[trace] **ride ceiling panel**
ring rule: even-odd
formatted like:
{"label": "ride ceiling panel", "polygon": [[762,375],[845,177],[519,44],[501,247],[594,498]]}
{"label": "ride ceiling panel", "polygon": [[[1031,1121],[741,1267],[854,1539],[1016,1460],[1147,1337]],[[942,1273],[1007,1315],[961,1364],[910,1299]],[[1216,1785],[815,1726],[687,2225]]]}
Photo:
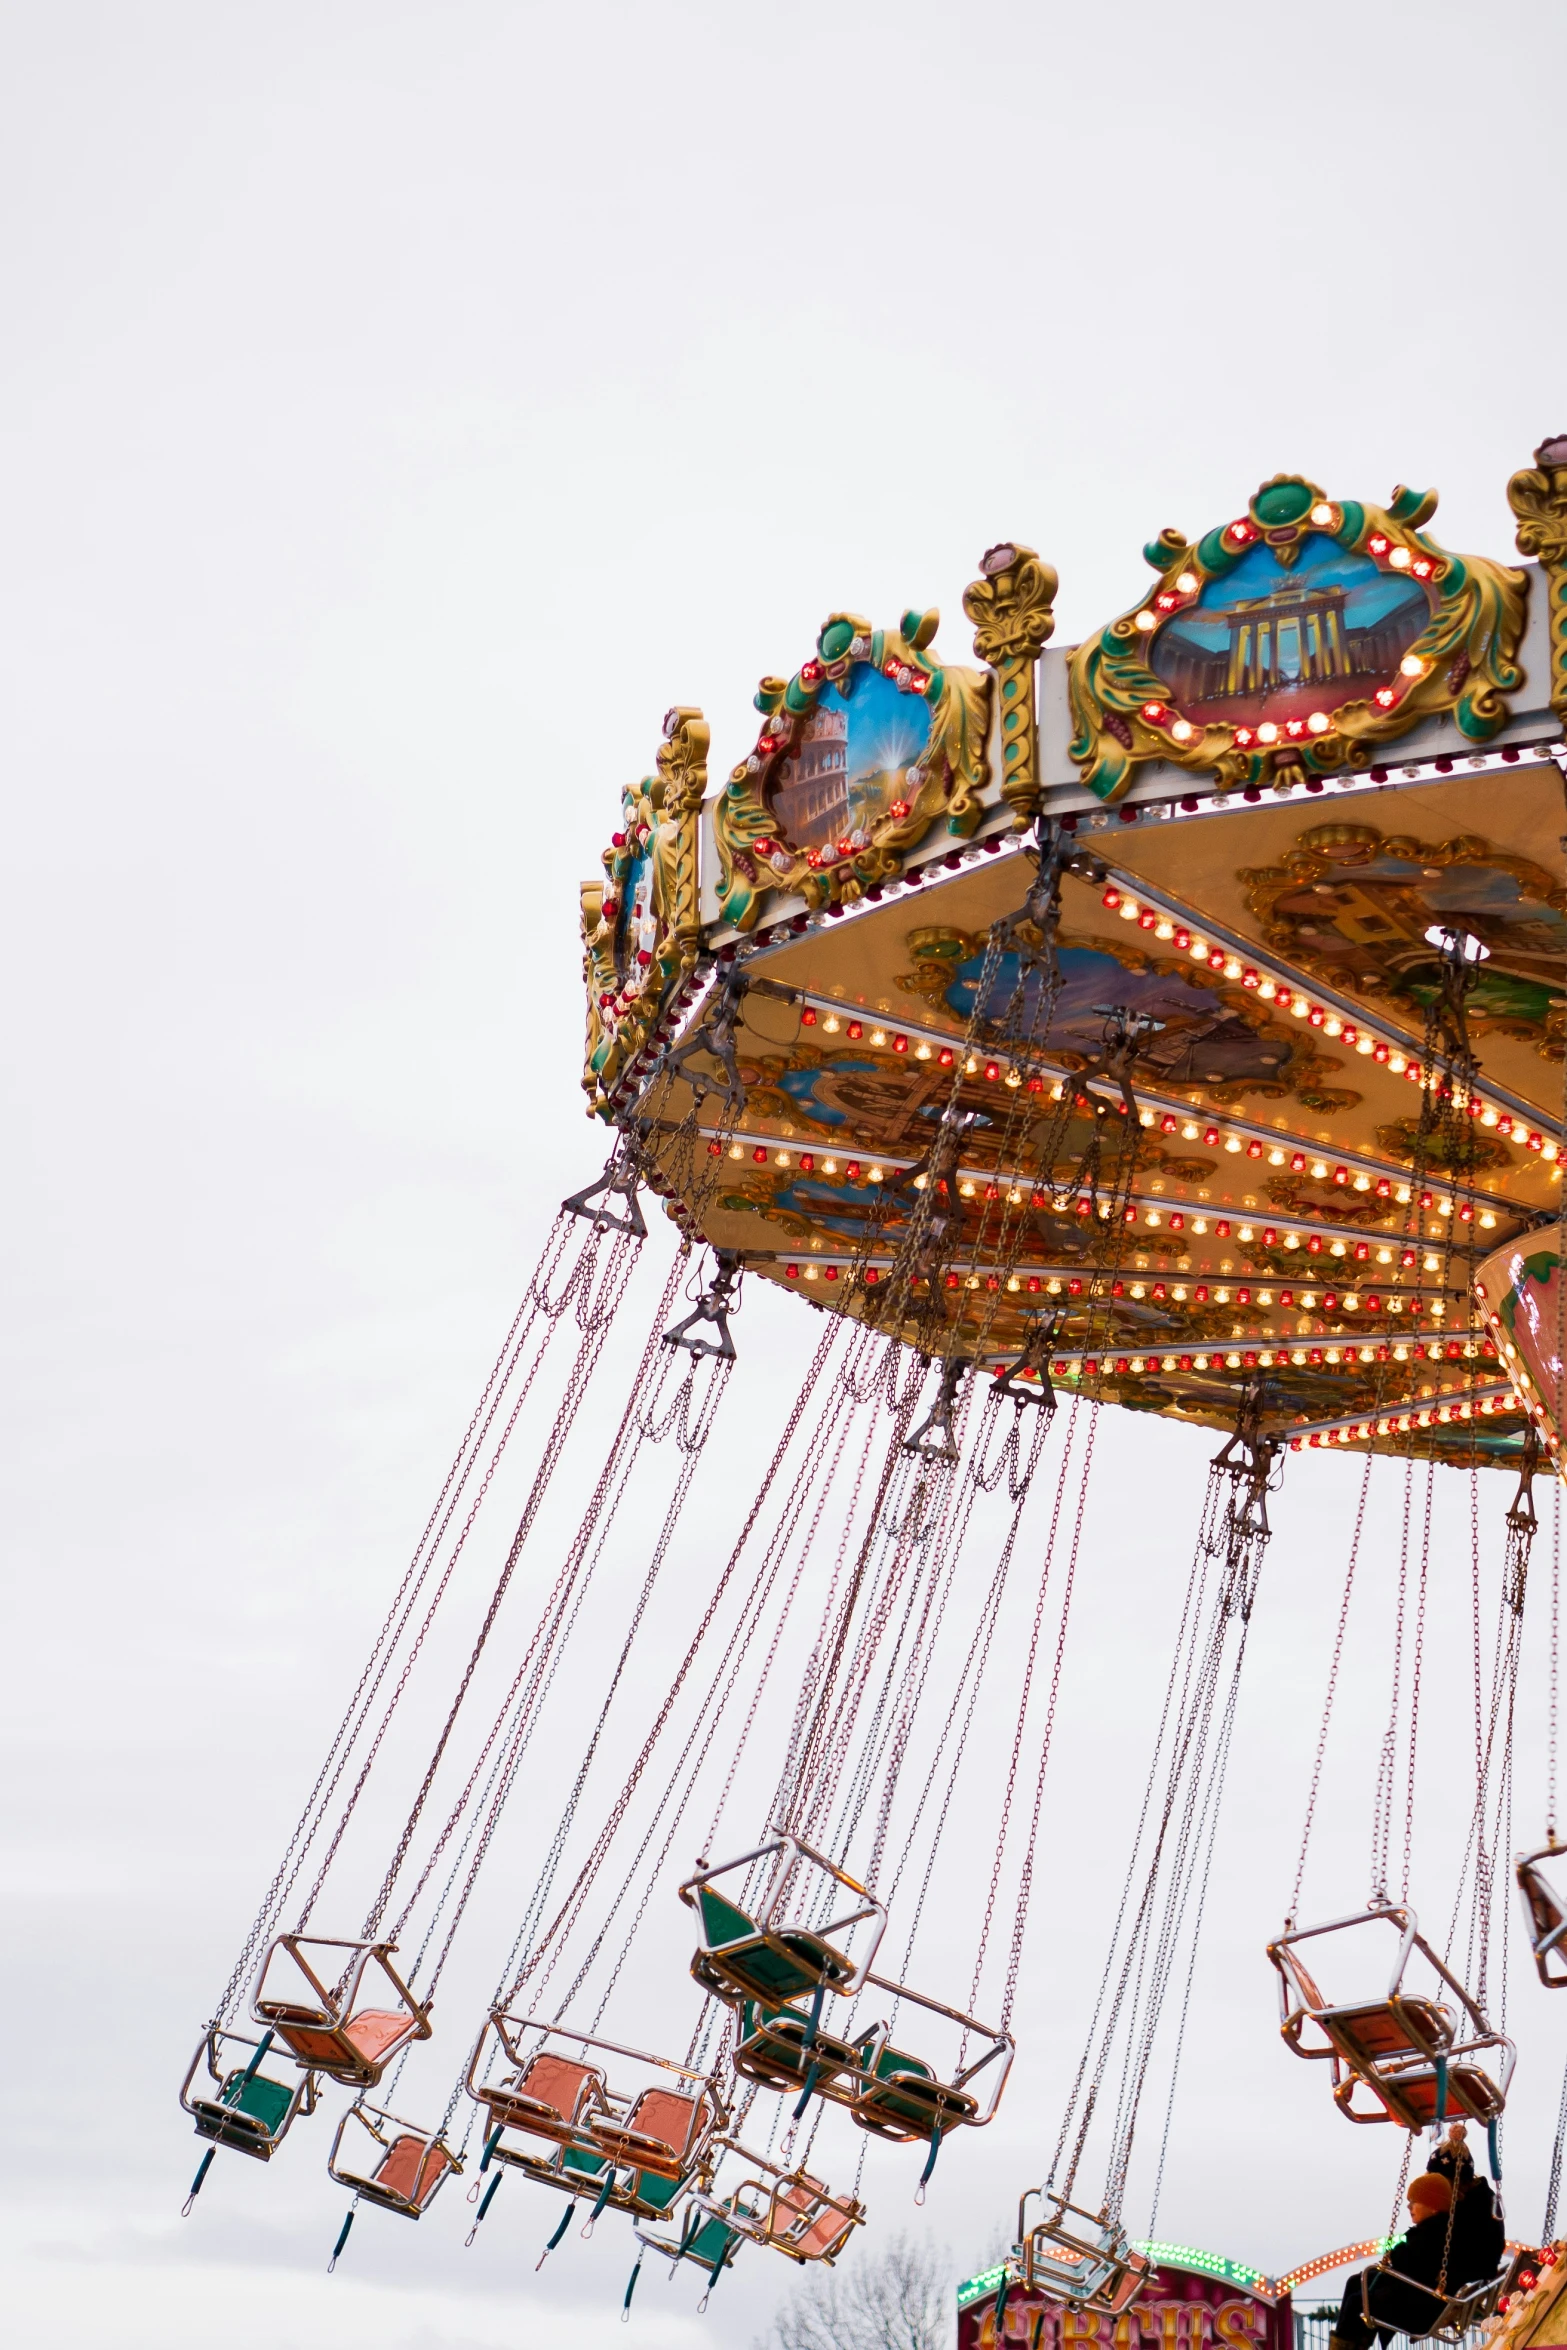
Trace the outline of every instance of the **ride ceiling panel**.
{"label": "ride ceiling panel", "polygon": [[[721,1136],[711,1093],[697,1157],[674,1133],[694,1097],[680,1085],[661,1103],[663,1171],[713,1245],[741,1252],[752,1270],[835,1310],[866,1315],[910,1225],[914,1196],[886,1180],[921,1158],[952,1090],[978,1121],[965,1142],[956,1293],[945,1300],[951,1342],[992,1362],[1018,1352],[1044,1312],[1057,1316],[1055,1345],[1081,1380],[1083,1350],[1093,1349],[1092,1391],[1105,1399],[1227,1426],[1242,1382],[1264,1356],[1273,1427],[1427,1413],[1428,1422],[1376,1438],[1379,1449],[1490,1459],[1516,1451],[1524,1422],[1508,1400],[1456,1417],[1460,1401],[1500,1382],[1494,1362],[1436,1359],[1433,1346],[1467,1322],[1467,1263],[1447,1247],[1450,1225],[1373,1188],[1408,1177],[1405,1135],[1415,1089],[1370,1058],[1328,1052],[1317,1034],[1129,927],[1103,905],[1103,882],[1071,874],[1062,889],[1062,997],[1037,1059],[1044,1070],[1085,1079],[1081,1102],[1058,1108],[997,1076],[940,1064],[965,1041],[990,926],[1022,904],[1032,866],[1017,852],[975,856],[948,876],[755,956],[736,1044],[748,1103],[739,1131]],[[1113,1087],[1091,1073],[1103,1041],[1103,1005],[1136,997],[1134,982],[1169,1015],[1134,1068],[1139,1104],[1170,1105],[1140,1131],[1131,1228],[1110,1235],[1063,1193],[1104,1120],[1112,1165],[1126,1131]],[[1550,1170],[1491,1138],[1499,1155],[1483,1172],[1484,1248],[1497,1246],[1554,1210]],[[1297,805],[1270,816],[1278,843],[1225,855],[1284,855],[1315,812]],[[1210,1125],[1266,1144],[1261,1158],[1202,1141]],[[1350,1184],[1331,1179],[1344,1160],[1360,1160]],[[1218,831],[1226,818],[1157,833]],[[1055,1190],[1041,1202],[1031,1186],[1044,1175]]]}
{"label": "ride ceiling panel", "polygon": [[1141,825],[1092,845],[1108,866],[1132,876],[1297,972],[1306,990],[1320,984],[1363,1003],[1367,1012],[1418,1043],[1434,959],[1424,931],[1442,923],[1468,928],[1489,948],[1468,1007],[1471,1034],[1485,1075],[1555,1123],[1562,1109],[1563,984],[1567,974],[1567,891],[1562,885],[1563,789],[1557,768],[1549,763],[1356,794],[1338,807],[1266,804],[1179,823]]}

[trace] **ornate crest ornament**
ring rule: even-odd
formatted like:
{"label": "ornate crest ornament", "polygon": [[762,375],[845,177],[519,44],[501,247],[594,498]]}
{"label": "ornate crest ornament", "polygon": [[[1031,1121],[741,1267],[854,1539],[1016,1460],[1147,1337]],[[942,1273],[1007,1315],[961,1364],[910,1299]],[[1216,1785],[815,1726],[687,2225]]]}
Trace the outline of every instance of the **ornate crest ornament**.
{"label": "ornate crest ornament", "polygon": [[1004,543],[989,549],[981,559],[982,577],[963,592],[964,611],[975,627],[974,650],[996,676],[1001,725],[1003,766],[1001,786],[1018,827],[1026,826],[1038,812],[1040,785],[1038,758],[1036,666],[1042,647],[1053,632],[1058,573],[1030,548]]}
{"label": "ornate crest ornament", "polygon": [[1538,559],[1550,585],[1551,708],[1567,723],[1567,435],[1555,435],[1543,442],[1535,453],[1535,465],[1514,475],[1508,485],[1508,499],[1518,521],[1517,544],[1520,554]]}
{"label": "ornate crest ornament", "polygon": [[1525,575],[1490,560],[1448,554],[1423,529],[1438,504],[1435,493],[1396,489],[1388,509],[1331,499],[1303,477],[1281,474],[1259,489],[1245,513],[1192,544],[1170,529],[1143,550],[1159,581],[1153,592],[1071,653],[1068,674],[1074,757],[1090,790],[1106,801],[1120,798],[1141,766],[1156,761],[1205,772],[1224,790],[1366,766],[1377,747],[1430,717],[1449,714],[1472,743],[1488,740],[1506,719],[1506,700],[1523,682],[1516,659],[1524,625]]}
{"label": "ornate crest ornament", "polygon": [[666,714],[655,774],[624,788],[621,823],[603,857],[606,880],[583,884],[580,895],[588,1005],[587,1054],[583,1082],[593,1108],[606,1116],[617,1077],[645,1044],[672,998],[695,968],[701,945],[698,864],[700,810],[705,790],[710,731],[699,709],[675,706]]}
{"label": "ornate crest ornament", "polygon": [[743,932],[755,927],[768,892],[801,896],[812,910],[851,903],[902,871],[904,856],[941,820],[954,838],[969,838],[981,821],[989,711],[989,679],[976,671],[940,668],[928,656],[940,613],[907,611],[896,631],[878,631],[856,614],[834,613],[819,632],[816,653],[790,680],[763,678],[754,700],[763,720],[754,749],[735,769],[713,812],[720,919]]}

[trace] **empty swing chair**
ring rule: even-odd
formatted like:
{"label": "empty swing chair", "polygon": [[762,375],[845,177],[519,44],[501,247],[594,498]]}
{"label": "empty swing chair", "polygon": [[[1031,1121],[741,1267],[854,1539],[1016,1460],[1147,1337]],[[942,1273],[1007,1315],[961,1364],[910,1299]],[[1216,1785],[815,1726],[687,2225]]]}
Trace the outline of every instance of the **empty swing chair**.
{"label": "empty swing chair", "polygon": [[[1117,2317],[1131,2306],[1152,2272],[1152,2262],[1133,2246],[1120,2225],[1101,2214],[1091,2214],[1047,2186],[1025,2191],[1019,2203],[1017,2240],[1009,2267],[1027,2288],[1074,2307],[1099,2309]],[[1028,2207],[1037,2200],[1043,2207],[1040,2217],[1030,2224]]]}
{"label": "empty swing chair", "polygon": [[[1375,1904],[1362,1912],[1281,1935],[1267,1950],[1280,1978],[1281,2034],[1297,2056],[1331,2063],[1334,2102],[1352,2122],[1397,2122],[1412,2132],[1429,2128],[1452,2115],[1489,2127],[1503,2112],[1516,2054],[1512,2041],[1492,2027],[1481,2008],[1420,1933],[1416,1913],[1406,1905]],[[1381,1995],[1342,2002],[1327,1997],[1302,1955],[1301,1944],[1384,1924],[1398,1935],[1390,1976]],[[1429,1974],[1424,1985],[1411,1981],[1412,1969]]]}
{"label": "empty swing chair", "polygon": [[[427,2006],[419,2003],[390,1962],[395,1943],[351,1940],[294,1933],[278,1935],[267,1949],[252,1990],[251,2015],[257,2024],[272,2031],[302,2066],[354,2088],[375,2088],[390,2060],[411,2042],[431,2037]],[[316,1954],[348,1953],[335,1967]]]}
{"label": "empty swing chair", "polygon": [[833,2263],[865,2220],[865,2206],[855,2197],[836,2194],[799,2165],[791,2169],[746,2149],[737,2139],[716,2140],[714,2153],[731,2155],[746,2174],[721,2201],[715,2188],[697,2189],[693,2201],[711,2223],[719,2220],[739,2237],[780,2252],[798,2264]]}
{"label": "empty swing chair", "polygon": [[[727,2107],[713,2074],[542,2018],[514,2016],[496,2009],[474,2050],[467,2077],[468,2093],[489,2115],[481,2170],[497,2160],[572,2196],[585,2189],[595,2194],[593,2219],[608,2207],[651,2218],[664,2214],[705,2170],[709,2140],[727,2118]],[[614,2088],[590,2052],[601,2052],[652,2073],[639,2085]],[[484,2078],[497,2055],[501,2059],[497,2079]]]}
{"label": "empty swing chair", "polygon": [[360,2098],[342,2115],[327,2164],[329,2175],[363,2200],[418,2221],[448,2176],[462,2173],[463,2159],[445,2141],[443,2130],[428,2131]]}
{"label": "empty swing chair", "polygon": [[[955,2062],[946,2077],[922,2057],[892,2045],[889,2028],[884,2027],[871,2062],[853,2076],[853,2092],[843,2098],[857,2127],[894,2142],[925,2142],[932,2150],[925,2174],[928,2178],[943,2136],[957,2127],[983,2127],[995,2116],[1016,2052],[1010,2030],[991,2025],[906,1986],[870,1974],[867,1985],[888,1994],[899,2008],[905,2003],[958,2027],[965,2047],[972,2036],[980,2041],[980,2052],[969,2062]],[[994,2065],[984,2101],[968,2085]]]}
{"label": "empty swing chair", "polygon": [[192,2116],[198,2136],[263,2161],[269,2160],[299,2113],[311,2114],[317,2101],[315,2075],[308,2070],[291,2081],[282,2081],[260,2069],[276,2037],[270,2030],[257,2037],[214,2024],[195,2053],[180,2093],[180,2105]]}
{"label": "empty swing chair", "polygon": [[[681,2262],[690,2262],[708,2276],[708,2294],[726,2268],[731,2267],[747,2236],[732,2224],[722,2208],[712,2209],[693,2195],[680,2219],[678,2230],[648,2221],[634,2222],[634,2233],[639,2249],[670,2260],[672,2276]],[[706,2292],[698,2306],[705,2309]]]}
{"label": "empty swing chair", "polygon": [[[765,1843],[736,1858],[701,1870],[679,1887],[681,1899],[697,1911],[703,1937],[690,1969],[701,1987],[733,2007],[752,2000],[779,2007],[810,1994],[856,1995],[866,1981],[887,1924],[886,1907],[845,1871],[791,1833],[780,1829]],[[814,1928],[792,1920],[787,1913],[797,1904],[796,1880],[802,1869],[822,1873],[851,1897],[843,1913]],[[776,1856],[777,1864],[752,1915],[715,1889],[718,1880],[749,1870],[756,1862]],[[867,1945],[855,1959],[846,1947],[855,1926],[870,1922]]]}

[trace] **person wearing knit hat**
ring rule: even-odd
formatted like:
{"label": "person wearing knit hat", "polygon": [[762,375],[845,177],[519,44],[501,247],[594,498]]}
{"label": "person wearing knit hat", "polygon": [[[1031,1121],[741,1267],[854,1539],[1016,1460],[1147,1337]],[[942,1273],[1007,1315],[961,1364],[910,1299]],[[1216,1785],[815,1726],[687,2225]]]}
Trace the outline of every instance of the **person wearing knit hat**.
{"label": "person wearing knit hat", "polygon": [[1412,2224],[1377,2267],[1357,2272],[1347,2283],[1329,2350],[1371,2350],[1374,2343],[1386,2344],[1395,2331],[1418,2339],[1437,2321],[1448,2295],[1496,2274],[1505,2254],[1505,2228],[1488,2181],[1477,2179],[1462,2123],[1454,2125],[1432,2156],[1429,2167],[1412,2180],[1406,2192]]}

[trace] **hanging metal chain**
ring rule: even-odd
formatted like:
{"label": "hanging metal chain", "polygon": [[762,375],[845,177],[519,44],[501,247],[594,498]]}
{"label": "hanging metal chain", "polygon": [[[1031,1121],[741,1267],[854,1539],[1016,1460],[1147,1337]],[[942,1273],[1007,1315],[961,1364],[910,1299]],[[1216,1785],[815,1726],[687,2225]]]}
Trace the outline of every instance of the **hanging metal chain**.
{"label": "hanging metal chain", "polygon": [[1423,1657],[1429,1587],[1430,1547],[1436,1464],[1434,1458],[1427,1461],[1420,1556],[1415,1645],[1412,1663],[1400,1902],[1407,1902],[1410,1894],[1418,1744],[1422,1688]]}
{"label": "hanging metal chain", "polygon": [[1359,1492],[1323,1712],[1311,1776],[1300,1851],[1286,1919],[1286,1930],[1291,1930],[1296,1923],[1309,1846],[1319,1792],[1332,1711],[1337,1686],[1365,1516],[1369,1481],[1374,1454],[1368,1449]]}
{"label": "hanging metal chain", "polygon": [[1387,1906],[1389,1851],[1394,1800],[1409,1559],[1414,1463],[1411,1457],[1404,1464],[1398,1577],[1396,1592],[1389,1713],[1379,1752],[1372,1813],[1370,1899],[1373,1906]]}

